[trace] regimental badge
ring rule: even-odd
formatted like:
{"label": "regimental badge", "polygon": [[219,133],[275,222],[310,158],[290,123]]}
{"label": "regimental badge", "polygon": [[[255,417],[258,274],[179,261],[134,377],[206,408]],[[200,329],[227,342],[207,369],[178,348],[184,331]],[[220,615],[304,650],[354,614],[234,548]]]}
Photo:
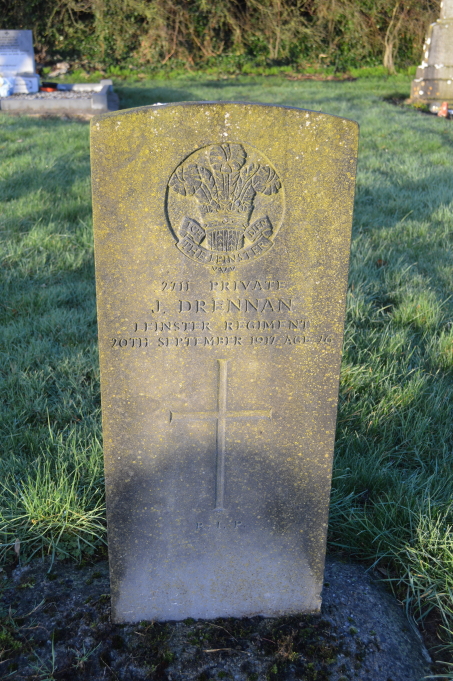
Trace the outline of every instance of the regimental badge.
{"label": "regimental badge", "polygon": [[284,193],[281,180],[277,172],[263,154],[246,144],[225,143],[208,146],[193,152],[176,169],[169,180],[167,194],[167,214],[177,242],[176,247],[187,256],[200,263],[212,266],[215,270],[230,271],[237,265],[264,255],[273,245],[273,241],[282,221],[284,208]]}

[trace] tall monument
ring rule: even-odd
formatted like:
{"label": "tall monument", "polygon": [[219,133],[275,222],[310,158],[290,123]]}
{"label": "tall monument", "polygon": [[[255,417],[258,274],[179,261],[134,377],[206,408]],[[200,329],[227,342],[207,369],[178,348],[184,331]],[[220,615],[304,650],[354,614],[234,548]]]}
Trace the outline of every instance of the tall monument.
{"label": "tall monument", "polygon": [[442,0],[441,5],[441,11],[440,18],[434,23],[430,25],[423,49],[423,57],[422,64],[417,68],[416,77],[412,82],[411,97],[412,101],[424,101],[429,103],[431,112],[437,112],[442,102],[447,101],[453,104],[453,0]]}

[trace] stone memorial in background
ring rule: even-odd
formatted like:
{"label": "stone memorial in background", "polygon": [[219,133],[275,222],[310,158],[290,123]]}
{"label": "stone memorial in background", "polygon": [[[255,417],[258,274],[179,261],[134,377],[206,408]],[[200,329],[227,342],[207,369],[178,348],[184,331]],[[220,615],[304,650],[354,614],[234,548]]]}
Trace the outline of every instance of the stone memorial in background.
{"label": "stone memorial in background", "polygon": [[39,91],[39,77],[35,70],[35,65],[32,30],[0,30],[0,76],[15,79],[12,85],[14,94],[31,93]]}
{"label": "stone memorial in background", "polygon": [[[20,113],[44,115],[91,115],[118,109],[119,102],[110,79],[103,79],[99,83],[65,84],[47,83],[46,91],[40,91],[40,77],[35,71],[35,65],[32,34],[31,30],[1,30],[0,35],[0,111],[10,113]],[[57,66],[68,65],[60,62]],[[66,73],[66,68],[63,72],[60,68],[60,73]]]}
{"label": "stone memorial in background", "polygon": [[446,101],[453,104],[453,0],[442,0],[441,5],[440,19],[430,25],[423,49],[423,57],[422,64],[417,68],[416,77],[412,82],[411,97],[412,101],[419,101],[428,102],[432,111],[437,112],[442,102]]}
{"label": "stone memorial in background", "polygon": [[262,615],[271,616],[319,610],[323,574],[354,190],[358,126],[350,120],[295,108],[252,104],[208,102],[150,106],[92,119],[92,171],[102,403],[113,617],[116,622]]}

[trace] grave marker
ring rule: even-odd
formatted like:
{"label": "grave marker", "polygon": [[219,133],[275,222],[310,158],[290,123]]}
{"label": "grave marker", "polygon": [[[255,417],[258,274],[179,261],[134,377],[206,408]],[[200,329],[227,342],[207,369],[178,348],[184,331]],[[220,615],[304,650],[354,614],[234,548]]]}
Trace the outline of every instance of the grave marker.
{"label": "grave marker", "polygon": [[92,122],[92,171],[101,380],[113,618],[120,622],[156,619],[212,618],[222,616],[275,615],[319,611],[323,571],[345,301],[357,144],[357,125],[352,121],[296,108],[235,103],[186,103],[149,107],[96,117]]}
{"label": "grave marker", "polygon": [[422,64],[417,68],[416,77],[412,82],[411,93],[411,99],[415,101],[421,101],[430,103],[430,110],[434,112],[438,111],[443,100],[453,104],[453,0],[445,0],[441,1],[440,18],[429,26],[423,49]]}
{"label": "grave marker", "polygon": [[35,73],[35,65],[32,34],[32,30],[0,30],[0,74],[7,76],[14,76],[18,73],[26,73],[31,74]]}
{"label": "grave marker", "polygon": [[39,88],[39,76],[35,72],[35,64],[32,33],[32,30],[0,30],[0,75],[7,77],[14,77],[16,81],[14,89],[14,93],[30,93],[37,92]]}

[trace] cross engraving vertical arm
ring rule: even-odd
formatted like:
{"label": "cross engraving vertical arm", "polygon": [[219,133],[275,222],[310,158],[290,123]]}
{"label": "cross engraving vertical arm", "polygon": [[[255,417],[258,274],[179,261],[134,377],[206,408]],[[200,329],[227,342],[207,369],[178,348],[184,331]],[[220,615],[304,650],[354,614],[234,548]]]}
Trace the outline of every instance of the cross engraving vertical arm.
{"label": "cross engraving vertical arm", "polygon": [[225,470],[226,427],[227,391],[227,370],[228,360],[224,359],[219,359],[219,377],[218,400],[218,408],[217,429],[216,438],[217,442],[216,451],[216,497],[215,510],[224,510]]}
{"label": "cross engraving vertical arm", "polygon": [[248,410],[228,411],[227,406],[228,372],[228,359],[218,359],[217,411],[191,412],[176,412],[170,411],[170,422],[182,420],[186,421],[211,420],[216,422],[216,479],[215,502],[215,510],[224,512],[225,474],[226,442],[226,428],[228,420],[239,420],[272,419],[272,410]]}

